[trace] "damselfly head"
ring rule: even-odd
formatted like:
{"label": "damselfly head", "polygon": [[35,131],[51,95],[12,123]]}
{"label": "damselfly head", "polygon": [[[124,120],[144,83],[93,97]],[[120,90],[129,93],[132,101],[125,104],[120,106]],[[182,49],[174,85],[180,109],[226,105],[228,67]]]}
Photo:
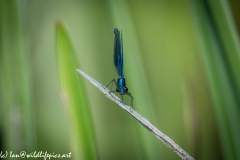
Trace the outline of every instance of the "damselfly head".
{"label": "damselfly head", "polygon": [[117,34],[119,32],[117,28],[114,28],[114,34]]}
{"label": "damselfly head", "polygon": [[118,87],[120,88],[116,88],[116,91],[121,95],[123,95],[128,92],[128,88],[126,87]]}

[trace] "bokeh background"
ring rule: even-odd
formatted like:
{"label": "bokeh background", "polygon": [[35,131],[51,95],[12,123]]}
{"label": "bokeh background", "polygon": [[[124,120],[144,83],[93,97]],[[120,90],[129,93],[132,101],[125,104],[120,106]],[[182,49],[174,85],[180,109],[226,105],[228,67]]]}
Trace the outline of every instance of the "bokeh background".
{"label": "bokeh background", "polygon": [[[18,152],[24,150],[30,153],[34,151],[43,151],[62,154],[72,152],[73,158],[78,149],[74,144],[74,126],[69,113],[70,107],[65,105],[61,94],[60,75],[62,71],[58,64],[56,45],[56,23],[63,24],[68,35],[80,68],[104,85],[108,84],[112,79],[117,77],[113,64],[113,29],[116,27],[122,30],[123,36],[125,75],[127,86],[134,97],[134,108],[196,159],[210,160],[217,159],[236,160],[240,159],[240,62],[239,34],[240,26],[239,11],[240,1],[234,0],[175,0],[141,1],[112,0],[100,1],[68,0],[0,0],[0,151]],[[93,86],[79,76],[85,86],[83,90],[86,96],[88,110],[92,124],[94,141],[96,152],[92,159],[109,160],[133,160],[180,159],[174,152],[157,139],[126,112],[108,99]],[[124,101],[130,105],[130,98],[125,96]]]}

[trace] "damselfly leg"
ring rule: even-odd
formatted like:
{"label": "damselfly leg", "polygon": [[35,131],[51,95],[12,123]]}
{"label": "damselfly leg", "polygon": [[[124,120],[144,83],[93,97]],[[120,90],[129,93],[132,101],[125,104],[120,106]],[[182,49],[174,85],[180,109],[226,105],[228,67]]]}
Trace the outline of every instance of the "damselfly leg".
{"label": "damselfly leg", "polygon": [[111,83],[111,88],[109,94],[111,92],[117,92],[115,90],[113,91],[112,89],[113,81],[115,84],[117,89],[117,83],[115,79],[114,79],[111,81],[110,82],[105,88],[107,88]]}
{"label": "damselfly leg", "polygon": [[134,98],[131,94],[130,92],[126,92],[126,93],[130,98],[131,96],[131,107],[133,107],[133,102]]}

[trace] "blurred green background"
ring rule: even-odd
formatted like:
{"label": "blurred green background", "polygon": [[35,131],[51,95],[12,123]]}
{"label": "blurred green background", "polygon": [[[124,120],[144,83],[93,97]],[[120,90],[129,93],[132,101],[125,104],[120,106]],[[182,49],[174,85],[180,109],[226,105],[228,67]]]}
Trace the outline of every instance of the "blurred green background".
{"label": "blurred green background", "polygon": [[[239,32],[240,28],[239,13],[240,0],[175,0],[143,1],[119,1],[109,0],[103,1],[63,0],[0,0],[0,151],[11,151],[18,153],[23,150],[29,153],[36,151],[64,154],[71,152],[74,159],[74,154],[83,154],[73,142],[78,137],[74,133],[74,126],[70,112],[77,112],[65,103],[60,82],[63,82],[65,71],[57,57],[61,56],[56,49],[59,45],[56,22],[63,24],[73,50],[71,55],[79,62],[77,66],[103,84],[108,84],[113,78],[117,78],[113,64],[113,28],[119,28],[123,32],[125,76],[127,82],[127,86],[134,97],[134,108],[174,141],[195,159],[211,160],[215,159],[240,160],[240,61]],[[79,126],[81,132],[89,133],[89,142],[94,145],[97,150],[86,154],[96,154],[89,159],[112,160],[133,160],[180,159],[173,151],[165,146],[128,114],[108,99],[86,80],[82,79],[83,86],[80,92],[85,94],[84,98],[87,118],[91,124],[93,132]],[[130,98],[125,96],[124,101],[130,105]],[[81,114],[75,114],[81,121]],[[76,72],[80,79],[83,78]]]}

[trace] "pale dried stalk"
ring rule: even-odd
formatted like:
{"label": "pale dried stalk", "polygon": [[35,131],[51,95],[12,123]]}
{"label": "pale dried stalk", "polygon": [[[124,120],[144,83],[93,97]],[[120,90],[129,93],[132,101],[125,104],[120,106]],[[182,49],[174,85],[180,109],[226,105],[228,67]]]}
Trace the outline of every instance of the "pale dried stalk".
{"label": "pale dried stalk", "polygon": [[125,110],[131,115],[138,121],[148,130],[151,132],[160,140],[166,145],[169,147],[178,155],[183,159],[186,160],[195,160],[191,156],[175,143],[174,141],[164,134],[153,125],[145,118],[142,116],[136,111],[131,107],[124,103],[121,99],[111,92],[101,84],[93,78],[81,70],[80,69],[76,69],[79,73],[95,86],[104,94],[110,99],[116,103],[123,109]]}

